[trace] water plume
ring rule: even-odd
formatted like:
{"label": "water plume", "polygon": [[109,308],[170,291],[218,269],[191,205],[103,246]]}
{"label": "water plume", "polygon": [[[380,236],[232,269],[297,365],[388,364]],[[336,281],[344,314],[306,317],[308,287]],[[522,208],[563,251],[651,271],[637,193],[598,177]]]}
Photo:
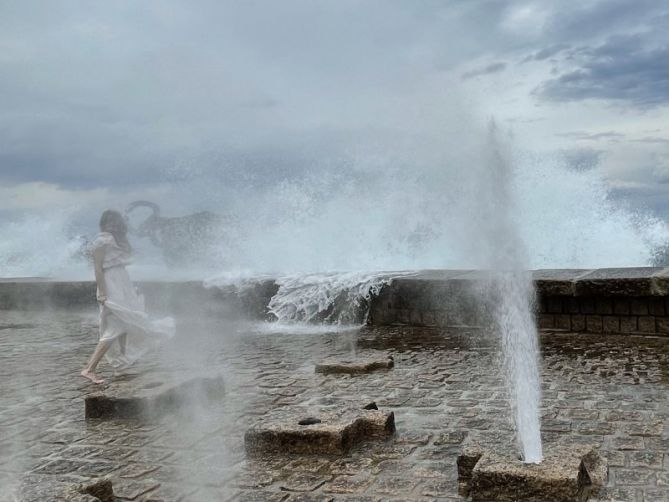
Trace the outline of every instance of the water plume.
{"label": "water plume", "polygon": [[505,150],[495,123],[491,121],[487,149],[487,158],[481,169],[477,182],[480,192],[481,209],[477,225],[489,254],[486,258],[488,268],[492,270],[492,295],[488,298],[492,302],[495,327],[501,338],[507,392],[510,398],[517,440],[524,462],[537,463],[542,460],[542,450],[540,428],[540,411],[541,403],[538,334],[534,314],[535,293],[531,275],[528,271],[529,259],[516,219],[517,206],[513,189],[516,174],[510,154]]}

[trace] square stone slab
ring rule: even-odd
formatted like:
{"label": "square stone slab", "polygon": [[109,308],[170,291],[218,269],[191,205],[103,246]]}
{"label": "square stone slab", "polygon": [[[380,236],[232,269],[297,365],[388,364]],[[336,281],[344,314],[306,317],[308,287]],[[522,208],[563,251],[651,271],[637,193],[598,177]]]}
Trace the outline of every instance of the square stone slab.
{"label": "square stone slab", "polygon": [[538,294],[542,296],[574,296],[575,292],[575,281],[579,278],[593,271],[586,269],[540,269],[532,272],[532,278],[535,283]]}
{"label": "square stone slab", "polygon": [[222,397],[225,393],[223,378],[219,375],[203,375],[195,376],[191,374],[180,375],[155,373],[137,375],[124,380],[114,381],[102,391],[91,394],[85,397],[85,417],[101,419],[126,418],[145,418],[161,414],[179,407],[193,405]]}
{"label": "square stone slab", "polygon": [[23,502],[67,501],[72,502],[115,502],[112,481],[106,478],[87,481],[80,483],[63,481],[50,476],[28,476],[25,480],[20,492],[19,500]]}
{"label": "square stone slab", "polygon": [[476,447],[468,446],[458,460],[458,468],[461,482],[467,483],[472,502],[485,502],[493,500],[504,502],[526,501],[531,502],[575,502],[586,501],[604,485],[608,476],[608,468],[605,460],[601,458],[593,447],[581,445],[554,446],[545,451],[544,460],[539,464],[528,464],[521,462],[515,454],[496,451],[476,451]]}
{"label": "square stone slab", "polygon": [[394,360],[391,355],[386,357],[380,357],[364,358],[353,360],[344,360],[328,359],[315,365],[315,372],[323,374],[360,374],[369,373],[378,370],[388,370],[394,368]]}
{"label": "square stone slab", "polygon": [[346,453],[351,447],[364,441],[383,439],[395,434],[394,413],[370,409],[321,410],[305,407],[280,409],[269,414],[245,433],[245,445],[248,455],[279,454],[327,454],[340,455]]}
{"label": "square stone slab", "polygon": [[645,296],[653,296],[662,293],[656,284],[655,274],[662,274],[664,268],[644,267],[632,268],[599,269],[578,278],[575,283],[575,295],[580,296],[603,296],[607,297],[618,296],[630,296],[634,297]]}

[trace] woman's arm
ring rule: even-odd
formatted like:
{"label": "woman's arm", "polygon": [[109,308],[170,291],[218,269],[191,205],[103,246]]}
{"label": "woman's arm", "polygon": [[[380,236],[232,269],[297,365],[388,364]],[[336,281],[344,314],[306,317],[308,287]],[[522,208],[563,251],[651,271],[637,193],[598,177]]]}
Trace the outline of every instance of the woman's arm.
{"label": "woman's arm", "polygon": [[103,304],[106,299],[106,287],[104,275],[103,266],[104,254],[105,252],[103,247],[99,247],[94,250],[93,256],[95,276],[98,292],[98,301]]}

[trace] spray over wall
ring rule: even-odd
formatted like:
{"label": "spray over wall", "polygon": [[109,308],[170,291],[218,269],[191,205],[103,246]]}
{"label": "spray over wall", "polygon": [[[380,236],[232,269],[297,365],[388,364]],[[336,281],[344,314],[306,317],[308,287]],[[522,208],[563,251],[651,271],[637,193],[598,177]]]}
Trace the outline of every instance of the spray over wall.
{"label": "spray over wall", "polygon": [[[213,238],[216,249],[209,255],[186,259],[177,265],[162,265],[162,252],[145,239],[130,236],[138,257],[130,275],[135,279],[205,278],[228,272],[268,273],[272,276],[334,271],[366,271],[480,267],[480,249],[463,249],[462,243],[471,240],[470,218],[482,196],[478,181],[483,145],[481,128],[462,120],[456,125],[446,124],[410,137],[380,134],[377,139],[362,135],[338,151],[321,151],[306,138],[292,148],[299,152],[317,149],[310,158],[268,159],[262,168],[241,156],[230,159],[204,156],[180,167],[183,176],[169,177],[153,192],[118,192],[112,200],[97,200],[74,210],[41,210],[0,215],[0,277],[23,276],[49,276],[67,279],[92,277],[92,272],[78,253],[82,234],[90,238],[96,233],[99,214],[110,206],[120,210],[139,197],[159,203],[163,216],[185,216],[207,210],[234,221]],[[603,173],[596,168],[578,171],[564,157],[514,150],[514,178],[511,186],[517,199],[516,227],[527,246],[527,268],[583,268],[645,266],[653,259],[653,250],[669,241],[669,226],[650,215],[634,212],[609,197]]]}

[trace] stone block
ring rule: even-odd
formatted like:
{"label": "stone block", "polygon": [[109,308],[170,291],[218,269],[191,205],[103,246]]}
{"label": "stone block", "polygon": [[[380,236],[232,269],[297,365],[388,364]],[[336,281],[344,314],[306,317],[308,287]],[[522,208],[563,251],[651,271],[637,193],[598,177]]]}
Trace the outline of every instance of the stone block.
{"label": "stone block", "polygon": [[613,299],[604,297],[600,297],[595,299],[595,310],[597,314],[606,315],[613,314]]}
{"label": "stone block", "polygon": [[655,320],[655,316],[640,316],[638,319],[638,332],[645,333],[655,333],[656,331]]}
{"label": "stone block", "polygon": [[349,408],[341,410],[319,409],[308,407],[285,407],[268,414],[260,421],[246,432],[244,437],[246,452],[252,456],[272,454],[294,454],[343,455],[353,446],[369,440],[384,439],[395,434],[394,412],[386,412],[373,409],[359,409]]}
{"label": "stone block", "polygon": [[115,502],[115,497],[112,481],[106,478],[96,479],[80,482],[68,481],[56,476],[47,476],[28,475],[21,486],[18,500],[23,502],[65,501],[72,502]]}
{"label": "stone block", "polygon": [[649,300],[649,314],[655,316],[666,316],[665,303],[665,299],[662,297],[650,297]]}
{"label": "stone block", "polygon": [[602,316],[602,331],[606,333],[620,333],[620,318],[616,316]]}
{"label": "stone block", "polygon": [[577,332],[581,332],[586,330],[586,316],[581,314],[571,315],[571,330]]}
{"label": "stone block", "polygon": [[477,444],[473,444],[465,442],[460,454],[458,456],[456,461],[458,473],[458,478],[461,483],[470,483],[474,469],[476,465],[483,455],[485,450]]}
{"label": "stone block", "polygon": [[568,314],[560,314],[555,316],[555,329],[567,330],[571,330],[571,316]]}
{"label": "stone block", "polygon": [[562,313],[562,298],[554,296],[547,298],[547,313],[558,314]]}
{"label": "stone block", "polygon": [[451,322],[448,313],[444,311],[437,311],[435,314],[437,326],[448,326]]}
{"label": "stone block", "polygon": [[437,320],[437,316],[436,316],[434,311],[432,311],[428,310],[428,311],[423,312],[422,320],[424,325],[429,327],[433,327],[438,325]]}
{"label": "stone block", "polygon": [[555,316],[551,314],[539,314],[538,319],[539,329],[553,329],[555,326]]}
{"label": "stone block", "polygon": [[648,302],[648,298],[632,298],[630,301],[630,310],[631,314],[639,316],[640,315],[648,315],[649,313]]}
{"label": "stone block", "polygon": [[578,278],[592,271],[591,270],[581,269],[542,269],[533,271],[532,278],[536,285],[537,293],[541,296],[573,296],[575,292],[574,287],[574,281]]}
{"label": "stone block", "polygon": [[476,451],[475,447],[467,447],[458,459],[459,480],[465,485],[473,502],[488,502],[492,500],[503,502],[525,501],[530,502],[572,502],[585,501],[598,492],[606,482],[608,477],[608,467],[605,461],[592,446],[582,445],[571,445],[567,446],[553,446],[545,451],[544,460],[539,464],[524,464],[513,451],[502,452],[487,450]]}
{"label": "stone block", "polygon": [[94,281],[54,281],[44,278],[27,278],[25,279],[16,279],[0,280],[0,310],[16,309],[21,310],[39,310],[49,308],[91,308],[96,306],[95,293],[96,286]]}
{"label": "stone block", "polygon": [[563,299],[563,308],[565,313],[576,314],[580,313],[580,303],[578,298],[572,297],[567,297]]}
{"label": "stone block", "polygon": [[630,301],[626,298],[614,298],[613,313],[617,315],[630,315]]}
{"label": "stone block", "polygon": [[420,309],[414,308],[410,310],[409,319],[410,317],[410,325],[415,326],[424,326],[422,317]]}
{"label": "stone block", "polygon": [[635,316],[621,316],[620,319],[620,333],[632,333],[638,331],[638,322],[636,321],[639,319]]}
{"label": "stone block", "polygon": [[225,394],[223,379],[219,375],[198,376],[190,374],[179,375],[158,372],[154,373],[134,375],[126,379],[115,381],[101,391],[87,395],[84,400],[85,406],[85,418],[90,419],[145,418],[163,414],[179,407],[204,404],[214,399],[219,399]]}
{"label": "stone block", "polygon": [[586,331],[594,333],[598,333],[602,332],[603,327],[602,320],[602,316],[598,315],[587,315],[586,318]]}
{"label": "stone block", "polygon": [[391,355],[386,357],[378,357],[364,358],[353,360],[344,359],[344,360],[329,359],[321,362],[315,365],[315,372],[323,374],[358,374],[369,373],[378,370],[388,370],[394,368],[394,360]]}
{"label": "stone block", "polygon": [[579,299],[580,307],[580,312],[583,314],[595,314],[596,310],[595,309],[595,299],[591,297],[585,297]]}
{"label": "stone block", "polygon": [[396,309],[396,313],[395,320],[396,323],[404,325],[408,325],[410,322],[410,311],[406,309]]}
{"label": "stone block", "polygon": [[630,297],[650,296],[656,294],[653,275],[663,270],[662,268],[646,267],[637,268],[599,269],[579,277],[575,283],[575,295],[580,296],[599,296],[610,297],[615,296]]}
{"label": "stone block", "polygon": [[[669,266],[656,272],[653,276],[653,294],[659,296],[669,296]],[[669,313],[669,307],[667,311]]]}
{"label": "stone block", "polygon": [[657,333],[660,334],[669,334],[669,317],[662,317],[660,318],[656,318],[656,325]]}

